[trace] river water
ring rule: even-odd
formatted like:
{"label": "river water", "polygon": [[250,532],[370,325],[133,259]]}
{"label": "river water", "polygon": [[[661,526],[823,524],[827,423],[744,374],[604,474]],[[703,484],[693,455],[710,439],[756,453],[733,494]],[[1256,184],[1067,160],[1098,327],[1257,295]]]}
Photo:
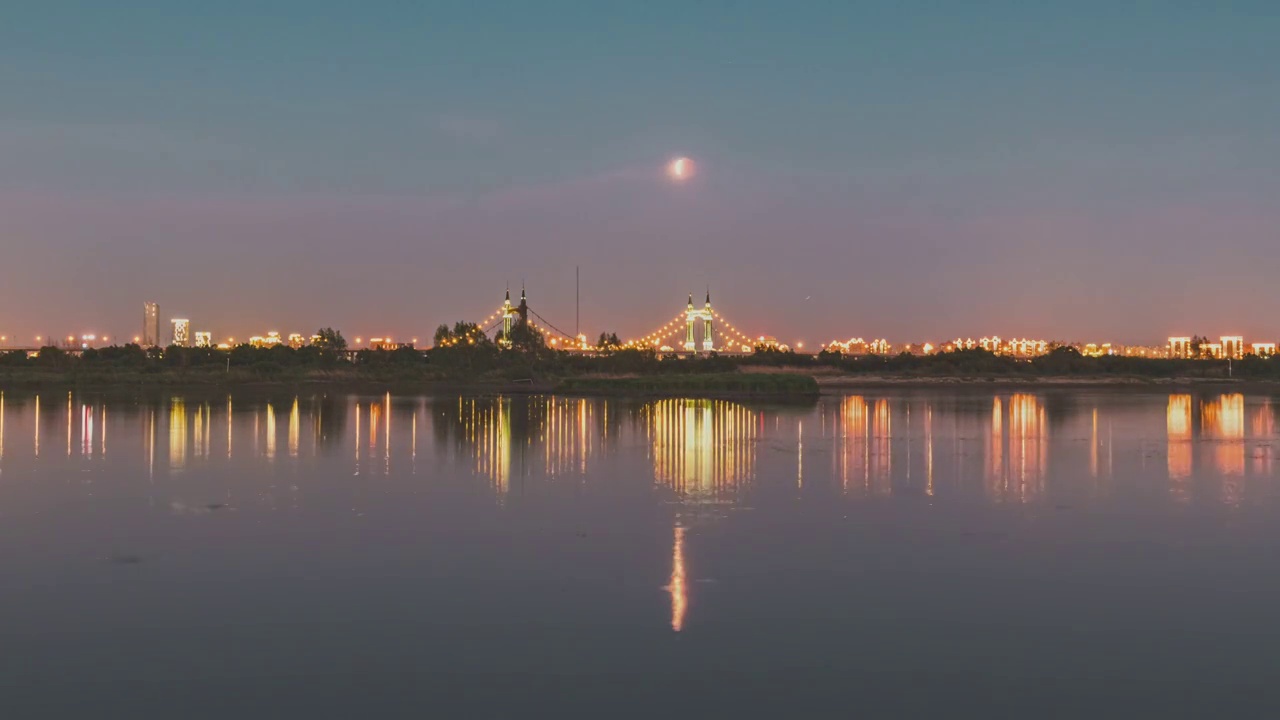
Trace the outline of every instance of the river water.
{"label": "river water", "polygon": [[804,716],[1139,717],[1271,717],[1280,662],[1280,487],[1276,461],[1278,400],[1238,393],[947,391],[831,395],[802,406],[682,399],[656,401],[543,397],[422,397],[246,394],[133,397],[60,392],[3,394],[0,398],[0,699],[3,717],[503,717]]}

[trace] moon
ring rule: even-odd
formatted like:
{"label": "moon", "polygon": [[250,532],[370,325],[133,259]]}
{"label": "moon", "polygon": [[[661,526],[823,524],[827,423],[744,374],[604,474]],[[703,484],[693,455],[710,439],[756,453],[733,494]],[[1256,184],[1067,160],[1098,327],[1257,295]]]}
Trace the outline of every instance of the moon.
{"label": "moon", "polygon": [[677,182],[682,182],[692,177],[696,171],[696,167],[693,161],[687,157],[682,156],[674,159],[667,165],[667,173],[670,178]]}

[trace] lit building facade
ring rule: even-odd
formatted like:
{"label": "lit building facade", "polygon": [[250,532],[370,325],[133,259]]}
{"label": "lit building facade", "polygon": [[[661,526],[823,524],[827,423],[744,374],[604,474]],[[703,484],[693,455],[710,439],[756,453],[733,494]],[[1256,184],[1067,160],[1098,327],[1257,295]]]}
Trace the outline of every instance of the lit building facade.
{"label": "lit building facade", "polygon": [[369,339],[369,348],[376,351],[388,351],[398,349],[404,347],[412,347],[410,344],[396,342],[392,337],[377,337]]}
{"label": "lit building facade", "polygon": [[198,331],[194,333],[195,345],[196,347],[205,348],[212,347],[212,333],[208,331]]}
{"label": "lit building facade", "polygon": [[1018,357],[1033,357],[1046,354],[1048,350],[1048,342],[1043,340],[1021,339],[1015,339],[1009,341],[1007,345],[1007,350],[1008,354]]}
{"label": "lit building facade", "polygon": [[159,308],[157,303],[153,302],[144,302],[144,310],[143,331],[141,337],[143,347],[154,347],[160,343],[160,334]]}
{"label": "lit building facade", "polygon": [[1252,343],[1251,350],[1253,355],[1263,358],[1270,358],[1276,354],[1277,347],[1277,343]]}
{"label": "lit building facade", "polygon": [[1189,359],[1193,356],[1191,348],[1192,338],[1188,336],[1168,337],[1168,357],[1174,359]]}
{"label": "lit building facade", "polygon": [[306,344],[302,335],[298,333],[293,333],[288,336],[288,344],[291,348],[298,349],[302,347]]}
{"label": "lit building facade", "polygon": [[867,354],[867,343],[863,338],[857,337],[844,341],[834,340],[823,347],[829,352],[837,352],[842,354],[859,355]]}
{"label": "lit building facade", "polygon": [[172,340],[171,344],[180,347],[189,347],[190,343],[190,322],[187,318],[171,319],[172,329]]}
{"label": "lit building facade", "polygon": [[273,347],[281,344],[282,342],[279,332],[271,331],[265,337],[261,336],[252,336],[249,340],[249,344],[256,348],[260,348]]}
{"label": "lit building facade", "polygon": [[786,351],[790,350],[790,346],[779,341],[774,336],[759,336],[756,340],[756,347],[768,350]]}
{"label": "lit building facade", "polygon": [[1244,354],[1244,340],[1243,336],[1222,336],[1220,339],[1222,350],[1222,356],[1227,358],[1238,359],[1242,358]]}

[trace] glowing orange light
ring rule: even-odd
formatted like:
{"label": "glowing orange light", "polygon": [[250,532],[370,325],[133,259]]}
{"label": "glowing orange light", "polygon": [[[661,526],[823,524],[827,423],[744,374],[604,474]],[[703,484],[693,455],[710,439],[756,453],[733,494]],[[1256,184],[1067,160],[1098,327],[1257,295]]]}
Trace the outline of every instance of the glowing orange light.
{"label": "glowing orange light", "polygon": [[667,174],[673,181],[682,182],[692,177],[696,171],[696,167],[693,161],[687,157],[682,156],[674,159],[667,165]]}

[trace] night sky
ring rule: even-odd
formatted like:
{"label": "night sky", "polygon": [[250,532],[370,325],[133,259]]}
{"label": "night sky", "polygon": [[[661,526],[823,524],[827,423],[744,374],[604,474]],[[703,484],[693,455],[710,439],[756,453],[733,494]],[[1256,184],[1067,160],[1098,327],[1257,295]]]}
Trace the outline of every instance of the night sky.
{"label": "night sky", "polygon": [[[1081,341],[1160,342],[1167,334],[1242,334],[1280,340],[1280,9],[1273,0],[1254,2],[739,2],[651,0],[644,2],[163,2],[11,2],[0,24],[0,334],[139,333],[145,299],[219,337],[336,326],[347,335],[429,336],[437,323],[484,317],[524,281],[537,312],[566,330],[574,323],[574,265],[582,266],[582,331],[639,335],[667,321],[709,286],[722,312],[747,332],[809,343],[860,336],[902,342],[994,333]],[[684,185],[667,180],[663,164],[679,154],[695,159],[700,173]]]}

